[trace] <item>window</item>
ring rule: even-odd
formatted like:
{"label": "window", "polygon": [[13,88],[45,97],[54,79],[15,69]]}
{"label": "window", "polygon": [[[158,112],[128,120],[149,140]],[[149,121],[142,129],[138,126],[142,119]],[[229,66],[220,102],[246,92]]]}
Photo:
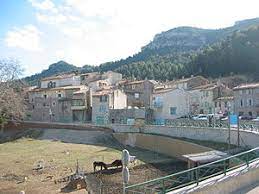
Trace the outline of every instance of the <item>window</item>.
{"label": "window", "polygon": [[60,92],[58,95],[58,98],[61,98],[62,96],[62,94]]}
{"label": "window", "polygon": [[248,105],[251,106],[253,105],[253,103],[252,99],[248,99]]}
{"label": "window", "polygon": [[139,93],[135,93],[134,95],[136,99],[139,99],[140,95]]}
{"label": "window", "polygon": [[106,96],[100,96],[100,102],[107,102],[108,98],[108,96],[104,95]]}
{"label": "window", "polygon": [[33,102],[34,101],[32,97],[31,102]]}
{"label": "window", "polygon": [[252,117],[252,112],[248,112],[249,116]]}
{"label": "window", "polygon": [[228,103],[226,101],[225,104],[225,108],[228,107]]}
{"label": "window", "polygon": [[100,105],[99,110],[99,112],[103,112],[102,113],[106,112],[106,106],[102,105]]}
{"label": "window", "polygon": [[85,105],[85,101],[81,99],[73,99],[72,102],[72,106],[84,106]]}
{"label": "window", "polygon": [[176,113],[177,107],[170,107],[170,114],[172,115],[176,115]]}
{"label": "window", "polygon": [[43,103],[43,107],[47,106],[46,105],[46,103]]}
{"label": "window", "polygon": [[215,102],[215,107],[217,107],[217,102]]}
{"label": "window", "polygon": [[239,116],[242,116],[244,113],[245,112],[239,112]]}
{"label": "window", "polygon": [[48,98],[47,97],[46,93],[45,95],[44,93],[44,99]]}
{"label": "window", "polygon": [[240,103],[240,107],[243,107],[243,100],[241,98]]}
{"label": "window", "polygon": [[32,105],[32,109],[36,108],[34,107],[36,106]]}
{"label": "window", "polygon": [[56,104],[56,102],[52,102],[52,106],[55,106]]}
{"label": "window", "polygon": [[219,106],[221,109],[221,102],[219,102]]}
{"label": "window", "polygon": [[135,89],[135,85],[132,85],[132,89]]}

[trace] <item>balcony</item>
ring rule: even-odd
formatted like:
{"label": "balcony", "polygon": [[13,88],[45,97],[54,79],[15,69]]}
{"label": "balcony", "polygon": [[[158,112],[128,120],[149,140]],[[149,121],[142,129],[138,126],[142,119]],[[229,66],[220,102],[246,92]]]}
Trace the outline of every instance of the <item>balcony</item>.
{"label": "balcony", "polygon": [[161,101],[154,101],[153,105],[155,109],[156,108],[162,108],[163,106],[163,102]]}
{"label": "balcony", "polygon": [[71,108],[71,110],[86,110],[86,106],[85,105],[81,106],[76,105],[72,105]]}
{"label": "balcony", "polygon": [[73,99],[72,102],[71,106],[71,110],[85,110],[87,108],[86,105],[85,101],[81,99]]}

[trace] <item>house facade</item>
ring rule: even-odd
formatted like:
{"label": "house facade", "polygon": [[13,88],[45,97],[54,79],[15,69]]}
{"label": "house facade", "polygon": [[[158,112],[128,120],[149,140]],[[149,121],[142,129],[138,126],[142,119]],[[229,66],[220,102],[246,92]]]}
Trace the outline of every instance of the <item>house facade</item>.
{"label": "house facade", "polygon": [[125,109],[127,106],[127,98],[126,94],[122,91],[118,89],[108,89],[106,90],[100,90],[93,93],[92,98],[92,122],[95,124],[101,124],[101,125],[109,123],[109,110],[112,109]]}
{"label": "house facade", "polygon": [[232,96],[223,96],[225,97],[220,97],[214,100],[215,108],[215,113],[220,114],[227,115],[228,112],[233,113],[234,113],[234,97]]}
{"label": "house facade", "polygon": [[152,107],[154,111],[154,118],[155,120],[174,119],[185,116],[189,115],[189,93],[186,91],[182,89],[176,88],[169,88],[160,90],[154,92],[152,96]]}
{"label": "house facade", "polygon": [[40,83],[40,88],[52,88],[68,86],[76,86],[80,85],[81,81],[80,75],[78,75],[75,73],[72,73],[68,74],[58,75],[56,76],[43,78]]}
{"label": "house facade", "polygon": [[236,86],[238,87],[233,88],[234,94],[234,112],[240,116],[246,116],[252,118],[258,117],[259,115],[259,83],[250,83],[252,84],[247,84]]}
{"label": "house facade", "polygon": [[66,87],[47,88],[49,89],[43,88],[38,88],[31,90],[28,92],[29,96],[30,110],[29,109],[30,115],[30,119],[35,121],[54,122],[72,122],[73,120],[73,116],[72,118],[73,112],[71,108],[74,93],[83,89],[87,89],[86,86],[64,86]]}
{"label": "house facade", "polygon": [[151,104],[152,99],[152,95],[156,82],[152,80],[142,80],[138,81],[126,82],[123,86],[124,92],[126,93],[127,97],[127,105],[133,107],[137,107],[141,108],[142,107],[149,108]]}
{"label": "house facade", "polygon": [[222,84],[218,83],[217,84],[211,83],[213,84],[208,84],[196,87],[189,91],[191,95],[190,98],[190,110],[192,110],[191,114],[212,114],[216,113],[215,100],[220,97],[229,96],[233,94],[231,89],[228,88]]}
{"label": "house facade", "polygon": [[188,78],[184,78],[166,83],[166,86],[169,88],[173,88],[175,87],[187,90],[189,90],[196,87],[209,84],[209,80],[208,80],[205,78],[201,76],[192,76]]}

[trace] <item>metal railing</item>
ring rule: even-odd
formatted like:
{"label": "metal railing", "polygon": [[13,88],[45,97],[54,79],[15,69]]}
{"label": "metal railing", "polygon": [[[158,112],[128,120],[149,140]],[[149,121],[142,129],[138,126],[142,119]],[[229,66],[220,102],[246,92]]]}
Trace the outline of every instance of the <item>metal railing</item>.
{"label": "metal railing", "polygon": [[[197,127],[216,128],[228,128],[229,123],[228,123],[227,119],[226,121],[214,120],[212,122],[204,121],[197,121],[190,119],[186,119],[180,119],[168,120],[164,120],[164,122],[150,121],[146,121],[145,124],[148,125],[166,126],[181,127]],[[255,131],[259,132],[259,122],[255,121],[251,121],[241,120],[240,119],[239,128],[244,130]]]}
{"label": "metal railing", "polygon": [[259,147],[222,159],[206,164],[177,173],[138,184],[130,185],[126,186],[126,194],[164,194],[173,190],[177,189],[193,184],[198,184],[202,181],[209,178],[222,174],[227,175],[225,174],[229,171],[245,165],[248,167],[250,164],[259,158],[259,154],[258,153]]}

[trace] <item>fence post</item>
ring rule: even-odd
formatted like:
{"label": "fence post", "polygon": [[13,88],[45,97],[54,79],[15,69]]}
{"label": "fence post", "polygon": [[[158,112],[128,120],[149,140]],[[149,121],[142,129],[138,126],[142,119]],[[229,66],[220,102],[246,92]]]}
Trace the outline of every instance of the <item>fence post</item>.
{"label": "fence post", "polygon": [[164,178],[162,181],[162,194],[166,194],[165,183],[164,182]]}
{"label": "fence post", "polygon": [[249,165],[249,161],[248,154],[250,153],[246,153],[246,160],[247,168]]}
{"label": "fence post", "polygon": [[223,163],[224,165],[224,175],[226,175],[226,161],[225,159]]}
{"label": "fence post", "polygon": [[196,179],[196,183],[198,186],[199,182],[199,168],[196,168],[195,173]]}

